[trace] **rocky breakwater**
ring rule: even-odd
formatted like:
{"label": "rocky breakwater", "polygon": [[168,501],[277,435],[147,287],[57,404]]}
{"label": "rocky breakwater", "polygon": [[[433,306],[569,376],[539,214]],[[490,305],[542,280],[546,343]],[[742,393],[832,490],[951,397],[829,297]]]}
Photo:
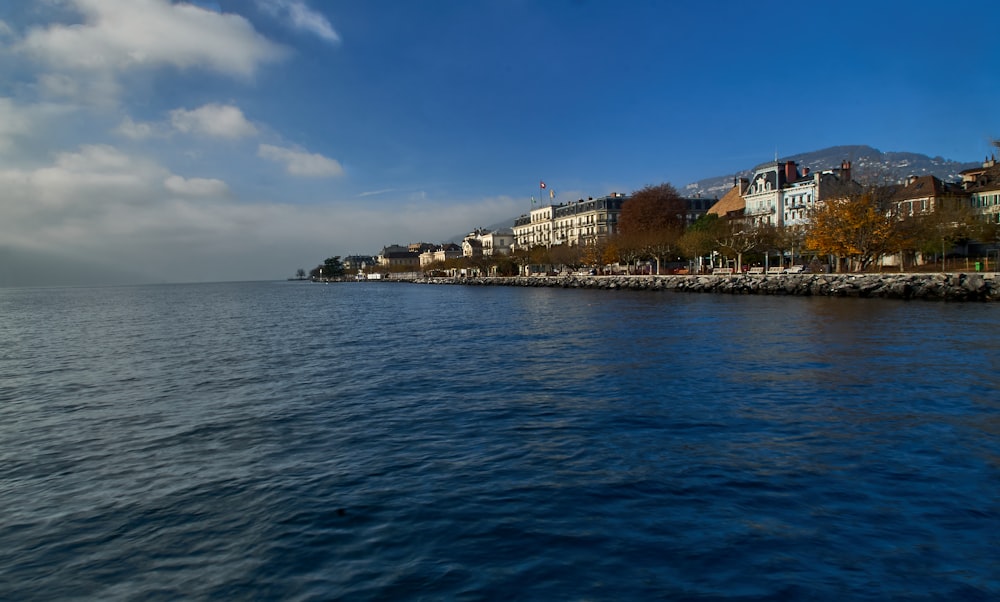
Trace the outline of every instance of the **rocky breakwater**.
{"label": "rocky breakwater", "polygon": [[876,298],[940,300],[947,301],[1000,301],[1000,279],[994,273],[962,273],[896,274],[883,273],[879,274],[799,274],[719,276],[709,275],[659,276],[556,276],[453,278],[428,278],[412,280],[417,283],[483,286],[506,286],[668,291],[709,293]]}

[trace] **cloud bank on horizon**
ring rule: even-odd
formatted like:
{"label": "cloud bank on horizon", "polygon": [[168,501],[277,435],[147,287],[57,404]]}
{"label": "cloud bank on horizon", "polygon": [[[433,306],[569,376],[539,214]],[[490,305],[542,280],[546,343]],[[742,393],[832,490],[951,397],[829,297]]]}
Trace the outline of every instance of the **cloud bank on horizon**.
{"label": "cloud bank on horizon", "polygon": [[[560,193],[556,202],[670,181],[677,185],[762,162],[779,146],[790,153],[852,142],[974,161],[1000,129],[992,102],[1000,91],[997,78],[967,78],[965,94],[929,81],[926,72],[959,74],[963,66],[986,55],[971,23],[967,45],[929,51],[895,49],[888,36],[872,37],[881,15],[857,2],[858,18],[811,50],[808,61],[783,60],[756,32],[716,35],[718,10],[730,11],[749,30],[764,23],[735,1],[712,9],[491,1],[426,5],[388,2],[345,7],[301,0],[178,2],[167,0],[57,0],[0,7],[0,247],[19,257],[62,257],[147,281],[202,281],[282,278],[335,254],[374,253],[386,243],[431,242],[525,212],[542,177]],[[935,15],[894,1],[899,28]],[[663,23],[703,24],[699,34],[663,27]],[[790,28],[818,17],[803,8]],[[732,57],[761,57],[740,65]]]}

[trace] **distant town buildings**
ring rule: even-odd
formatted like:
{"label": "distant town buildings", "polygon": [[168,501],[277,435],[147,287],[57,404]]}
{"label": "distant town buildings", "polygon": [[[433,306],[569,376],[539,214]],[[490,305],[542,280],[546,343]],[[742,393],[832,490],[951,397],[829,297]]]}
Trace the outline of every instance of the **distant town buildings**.
{"label": "distant town buildings", "polygon": [[738,216],[742,205],[744,219],[755,227],[763,225],[801,227],[807,223],[809,214],[819,202],[831,198],[845,195],[853,182],[851,178],[851,162],[844,160],[839,168],[810,173],[809,167],[801,169],[794,161],[765,163],[755,168],[750,179],[738,179],[732,191],[723,197],[709,212],[724,217],[734,218]]}
{"label": "distant town buildings", "polygon": [[517,218],[514,223],[513,232],[515,247],[525,249],[538,245],[549,247],[562,244],[574,245],[587,244],[616,233],[618,221],[622,205],[626,199],[625,195],[613,192],[606,197],[583,199],[565,204],[543,206]]}
{"label": "distant town buildings", "polygon": [[[409,246],[405,247],[393,244],[384,247],[377,258],[379,266],[391,269],[415,269],[419,268],[419,258],[420,254],[414,250],[410,250]],[[417,248],[424,243],[417,243]]]}
{"label": "distant town buildings", "polygon": [[358,255],[351,255],[344,258],[342,261],[344,267],[345,273],[350,274],[368,270],[379,264],[378,258],[374,256]]}
{"label": "distant town buildings", "polygon": [[[630,198],[622,193],[613,192],[608,196],[546,206],[535,209],[515,220],[513,231],[515,248],[525,249],[538,245],[549,247],[566,244],[572,246],[593,244],[617,233],[622,205]],[[690,224],[706,213],[719,199],[685,198],[686,206],[685,220]]]}
{"label": "distant town buildings", "polygon": [[995,156],[991,156],[984,161],[981,169],[974,169],[961,172],[963,189],[970,195],[970,205],[978,212],[994,223],[1000,223],[1000,166],[997,162]]}
{"label": "distant town buildings", "polygon": [[[515,240],[513,232],[509,230],[502,230],[490,231],[478,229],[465,238],[466,241],[477,241],[479,250],[483,256],[489,256],[502,254],[506,255],[511,253]],[[470,244],[470,250],[476,247]]]}
{"label": "distant town buildings", "polygon": [[441,263],[460,258],[464,256],[462,247],[454,243],[448,243],[425,251],[419,255],[419,264],[422,269],[436,262]]}
{"label": "distant town buildings", "polygon": [[[515,219],[512,229],[490,230],[478,228],[466,235],[460,243],[388,245],[376,256],[351,255],[342,262],[348,272],[366,272],[376,267],[393,270],[414,270],[462,258],[488,257],[539,246],[581,246],[594,244],[617,234],[622,207],[630,197],[613,191],[608,196],[538,207]],[[837,168],[814,170],[791,161],[762,163],[753,170],[750,178],[736,178],[732,188],[720,199],[695,197],[685,199],[687,210],[685,216],[688,225],[708,213],[754,226],[769,226],[803,229],[808,225],[811,214],[821,203],[850,198],[864,188],[854,178],[851,162],[845,158]],[[945,182],[932,175],[912,176],[899,183],[881,185],[882,195],[888,199],[887,208],[900,216],[912,216],[934,212],[946,208],[966,207],[995,223],[1000,223],[1000,166],[993,155],[984,160],[982,167],[963,171],[960,182]]]}
{"label": "distant town buildings", "polygon": [[897,215],[906,217],[930,213],[947,207],[955,208],[968,203],[969,196],[959,183],[946,183],[932,175],[908,177],[903,186],[898,188],[890,199]]}

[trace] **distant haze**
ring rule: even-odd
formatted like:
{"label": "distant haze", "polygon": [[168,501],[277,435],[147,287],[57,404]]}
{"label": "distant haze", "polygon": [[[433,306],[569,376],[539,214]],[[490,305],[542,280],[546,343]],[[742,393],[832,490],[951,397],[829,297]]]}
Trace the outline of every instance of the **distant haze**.
{"label": "distant haze", "polygon": [[[316,0],[51,0],[0,2],[0,276],[0,285],[141,282],[190,282],[285,279],[334,255],[373,254],[387,244],[447,241],[479,227],[508,226],[535,203],[565,202],[669,182],[684,194],[720,195],[736,173],[793,151],[856,144],[948,157],[959,164],[980,160],[1000,133],[1000,78],[989,76],[1000,3],[962,0],[947,3],[841,0],[836,3],[655,2],[470,0],[466,2],[333,2]],[[931,24],[958,23],[954,43],[922,43]],[[864,164],[863,146],[845,157]]]}

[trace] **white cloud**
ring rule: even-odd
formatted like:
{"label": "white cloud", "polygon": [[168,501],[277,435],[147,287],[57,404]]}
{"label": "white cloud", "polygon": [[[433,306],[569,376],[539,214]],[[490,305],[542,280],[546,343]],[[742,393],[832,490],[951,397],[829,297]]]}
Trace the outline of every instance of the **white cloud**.
{"label": "white cloud", "polygon": [[115,133],[134,140],[143,140],[151,138],[164,138],[170,136],[173,131],[198,135],[230,139],[235,139],[257,135],[257,128],[247,120],[239,108],[231,105],[209,104],[192,110],[176,109],[169,112],[169,122],[137,122],[127,115],[115,130]]}
{"label": "white cloud", "polygon": [[81,96],[81,81],[63,74],[41,74],[38,78],[38,83],[41,93],[45,96],[51,96],[65,98],[75,98]]}
{"label": "white cloud", "polygon": [[221,14],[190,4],[173,4],[166,0],[70,0],[84,17],[84,24],[56,25],[30,30],[18,46],[20,50],[44,60],[58,68],[118,71],[136,67],[172,66],[183,69],[199,67],[234,76],[251,77],[262,63],[277,61],[286,56],[286,51],[257,33],[245,18],[232,14]]}
{"label": "white cloud", "polygon": [[166,135],[158,124],[146,122],[134,122],[131,118],[126,116],[115,131],[119,134],[134,140],[141,140]]}
{"label": "white cloud", "polygon": [[370,196],[383,195],[389,193],[395,192],[398,190],[390,188],[391,189],[382,189],[370,191],[365,191],[358,194],[359,197],[366,197]]}
{"label": "white cloud", "polygon": [[47,165],[19,170],[0,164],[0,190],[4,190],[4,202],[0,204],[0,239],[5,247],[49,253],[119,270],[140,271],[151,281],[210,281],[244,279],[285,278],[301,267],[308,269],[333,254],[375,253],[384,243],[439,239],[515,214],[523,203],[506,197],[456,203],[428,201],[410,203],[388,213],[380,202],[358,203],[355,198],[303,205],[272,202],[249,202],[233,197],[220,179],[187,178],[173,173],[153,160],[106,145],[90,145],[56,155]]}
{"label": "white cloud", "polygon": [[9,98],[0,98],[0,151],[5,151],[13,148],[15,137],[26,135],[31,131],[31,119],[27,111],[16,105]]}
{"label": "white cloud", "polygon": [[70,103],[78,107],[83,104],[112,108],[116,106],[121,95],[122,87],[111,72],[104,71],[89,71],[85,73],[42,73],[37,76],[37,90],[40,97]]}
{"label": "white cloud", "polygon": [[193,110],[177,109],[170,112],[171,123],[175,129],[185,133],[191,133],[231,139],[252,136],[257,133],[256,127],[247,120],[239,108],[231,105],[208,104]]}
{"label": "white cloud", "polygon": [[258,148],[258,157],[284,164],[288,173],[292,175],[308,177],[334,177],[343,175],[343,169],[340,163],[335,160],[316,154],[265,144],[260,144]]}
{"label": "white cloud", "polygon": [[295,29],[311,33],[331,43],[339,43],[341,39],[339,35],[333,28],[325,16],[311,9],[301,0],[258,0],[258,6],[264,11],[274,17],[285,19],[289,25]]}
{"label": "white cloud", "polygon": [[57,154],[53,165],[33,170],[21,172],[33,198],[28,201],[49,209],[70,210],[68,215],[97,211],[105,205],[119,203],[127,204],[140,203],[151,197],[155,189],[153,182],[160,181],[169,174],[166,170],[150,161],[129,155],[107,145],[86,145],[74,152],[65,152]]}
{"label": "white cloud", "polygon": [[0,19],[0,37],[8,36],[12,36],[14,32],[10,26],[4,21]]}
{"label": "white cloud", "polygon": [[217,179],[194,178],[188,179],[177,175],[173,175],[164,180],[164,185],[167,190],[176,194],[185,196],[206,197],[218,197],[227,195],[229,191],[227,184],[221,180]]}

